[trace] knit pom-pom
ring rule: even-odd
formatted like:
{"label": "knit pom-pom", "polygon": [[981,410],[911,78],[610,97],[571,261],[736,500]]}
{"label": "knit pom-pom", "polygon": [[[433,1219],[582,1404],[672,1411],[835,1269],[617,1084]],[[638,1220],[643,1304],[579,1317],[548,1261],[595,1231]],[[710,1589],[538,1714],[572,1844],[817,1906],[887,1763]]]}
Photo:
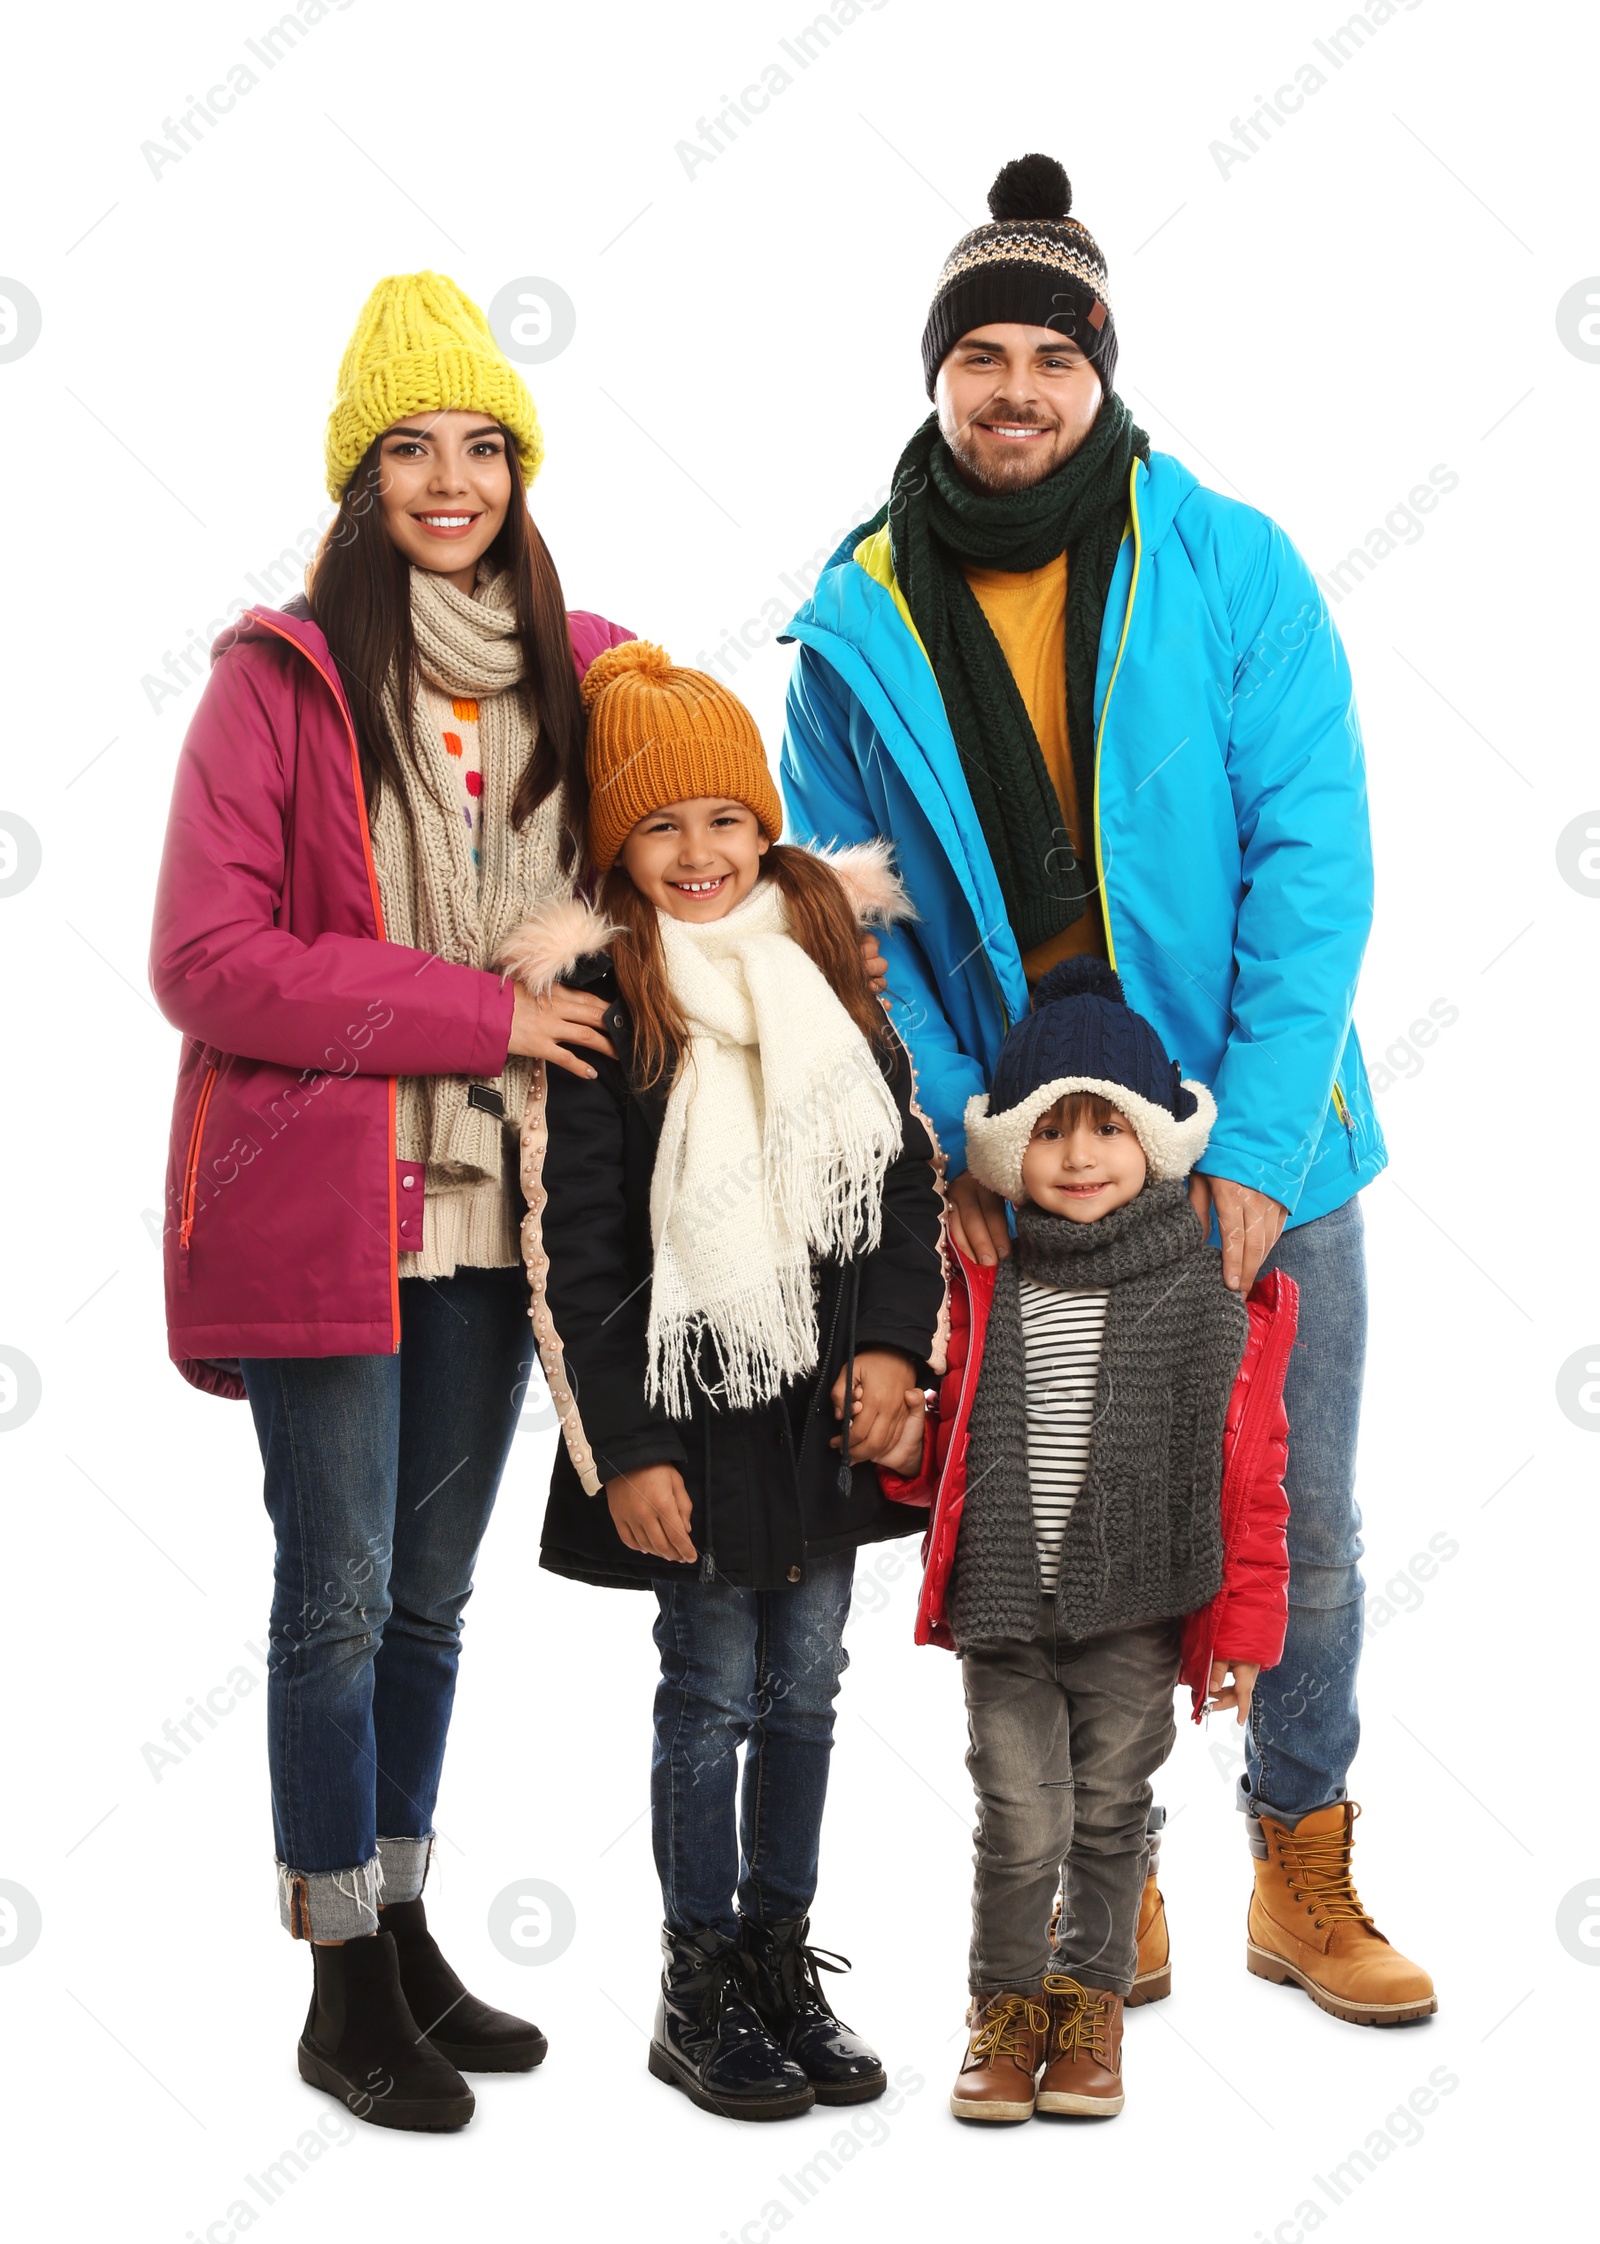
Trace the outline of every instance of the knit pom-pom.
{"label": "knit pom-pom", "polygon": [[590,709],[601,690],[625,672],[636,671],[653,684],[664,681],[673,668],[670,656],[656,643],[634,639],[604,650],[592,661],[581,682],[581,697],[586,710]]}
{"label": "knit pom-pom", "polygon": [[1127,1001],[1120,979],[1107,962],[1089,954],[1079,954],[1062,960],[1041,978],[1032,993],[1032,1009],[1036,1012],[1051,1003],[1080,996],[1094,996],[1125,1005]]}
{"label": "knit pom-pom", "polygon": [[993,220],[1064,219],[1070,213],[1072,197],[1071,183],[1061,164],[1052,157],[1035,153],[1008,162],[995,177],[988,196],[988,207]]}

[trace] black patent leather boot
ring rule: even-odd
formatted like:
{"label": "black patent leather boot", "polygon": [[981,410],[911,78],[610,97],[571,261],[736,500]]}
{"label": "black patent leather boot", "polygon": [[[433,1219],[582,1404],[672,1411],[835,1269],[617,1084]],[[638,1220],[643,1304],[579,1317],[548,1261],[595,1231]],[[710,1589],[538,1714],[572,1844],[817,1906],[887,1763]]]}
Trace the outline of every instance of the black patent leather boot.
{"label": "black patent leather boot", "polygon": [[816,2098],[804,2070],[779,2049],[748,1999],[739,1944],[709,1927],[681,1934],[664,1927],[662,1941],[665,1968],[648,2065],[652,2075],[684,2092],[698,2107],[731,2118],[746,2120],[784,2119],[809,2110]]}
{"label": "black patent leather boot", "polygon": [[820,1986],[820,1970],[848,1971],[849,1960],[808,1946],[809,1919],[795,1918],[764,1925],[742,1918],[741,1942],[751,2003],[778,2047],[807,2073],[819,2104],[848,2104],[870,2100],[884,2094],[888,2082],[881,2060],[868,2044],[838,2019]]}

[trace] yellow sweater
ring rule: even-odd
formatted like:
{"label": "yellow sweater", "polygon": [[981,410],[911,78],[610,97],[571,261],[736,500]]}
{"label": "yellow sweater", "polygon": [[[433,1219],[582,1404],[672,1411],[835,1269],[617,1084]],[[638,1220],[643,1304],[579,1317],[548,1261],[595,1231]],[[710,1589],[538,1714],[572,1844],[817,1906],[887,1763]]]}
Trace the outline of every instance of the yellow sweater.
{"label": "yellow sweater", "polygon": [[[1092,823],[1080,806],[1068,735],[1064,655],[1067,561],[1065,554],[1033,571],[1013,572],[967,567],[965,576],[1001,648],[1023,700],[1062,809],[1063,820],[1073,853],[1093,891],[1097,879]],[[1107,956],[1102,906],[1096,889],[1085,912],[1069,927],[1023,956],[1024,971],[1030,984],[1061,959],[1086,952]]]}

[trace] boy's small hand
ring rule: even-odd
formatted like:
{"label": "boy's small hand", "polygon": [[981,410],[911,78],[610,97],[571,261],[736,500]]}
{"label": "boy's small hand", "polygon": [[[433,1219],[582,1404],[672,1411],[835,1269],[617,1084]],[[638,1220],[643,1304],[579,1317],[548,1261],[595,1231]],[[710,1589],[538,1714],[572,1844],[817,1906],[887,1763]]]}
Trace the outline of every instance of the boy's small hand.
{"label": "boy's small hand", "polygon": [[926,1402],[922,1390],[912,1387],[905,1392],[905,1418],[901,1434],[885,1454],[876,1460],[880,1468],[903,1478],[913,1477],[919,1472],[923,1455],[926,1418]]}
{"label": "boy's small hand", "polygon": [[[1240,1726],[1246,1724],[1254,1687],[1260,1672],[1259,1663],[1236,1661],[1220,1656],[1213,1660],[1210,1671],[1206,1713],[1237,1707],[1237,1719]],[[1231,1669],[1234,1679],[1232,1686],[1225,1687],[1225,1676]]]}
{"label": "boy's small hand", "polygon": [[669,1464],[643,1466],[604,1483],[608,1506],[619,1536],[627,1547],[646,1555],[690,1563],[698,1556],[690,1534],[692,1503],[679,1471]]}
{"label": "boy's small hand", "polygon": [[[908,1401],[914,1385],[914,1366],[909,1358],[895,1350],[859,1350],[854,1359],[855,1374],[851,1412],[851,1461],[864,1464],[882,1462],[892,1448],[898,1451],[904,1441]],[[845,1401],[845,1371],[842,1367],[831,1392],[835,1420],[843,1420]],[[842,1436],[833,1437],[830,1447],[842,1450]]]}

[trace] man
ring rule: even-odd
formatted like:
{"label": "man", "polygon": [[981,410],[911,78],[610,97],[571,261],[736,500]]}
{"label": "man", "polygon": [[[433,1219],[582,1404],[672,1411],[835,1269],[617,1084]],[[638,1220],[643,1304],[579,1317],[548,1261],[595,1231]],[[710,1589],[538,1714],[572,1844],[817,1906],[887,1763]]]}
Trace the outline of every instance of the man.
{"label": "man", "polygon": [[[1113,388],[1117,343],[1104,262],[1058,163],[1030,155],[1003,168],[988,198],[992,219],[959,242],[941,273],[921,345],[932,414],[902,454],[887,507],[846,540],[789,629],[798,643],[782,774],[794,830],[817,840],[890,836],[919,918],[883,936],[894,1006],[949,1165],[952,1234],[980,1264],[1010,1252],[1005,1206],[965,1170],[963,1116],[1040,974],[1075,951],[1106,957],[1183,1070],[1213,1087],[1220,1117],[1190,1195],[1202,1222],[1216,1221],[1227,1282],[1246,1293],[1269,1261],[1300,1286],[1300,1340],[1289,1376],[1290,1615],[1284,1658],[1255,1691],[1241,1792],[1255,1865],[1246,1963],[1259,1976],[1298,1984],[1334,2016],[1372,2025],[1419,2017],[1436,2008],[1431,1980],[1383,1939],[1355,1896],[1350,1864],[1363,1587],[1353,1482],[1367,1319],[1360,1191],[1387,1159],[1350,1013],[1371,917],[1372,876],[1362,748],[1346,658],[1308,569],[1277,526],[1150,447]],[[1152,1877],[1141,1922],[1139,2000],[1167,1992],[1165,1923]]]}

